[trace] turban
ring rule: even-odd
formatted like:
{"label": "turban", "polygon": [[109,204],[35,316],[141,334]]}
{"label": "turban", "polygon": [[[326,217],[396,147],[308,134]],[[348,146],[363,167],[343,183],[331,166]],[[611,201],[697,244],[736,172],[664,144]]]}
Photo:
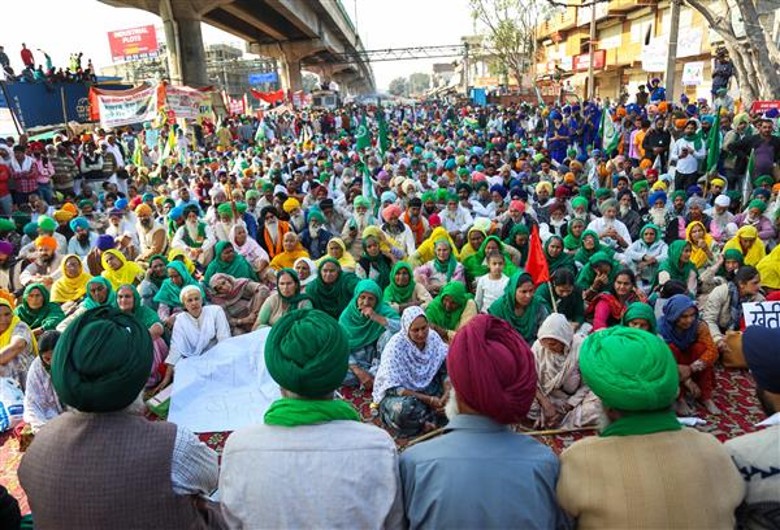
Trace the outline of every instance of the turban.
{"label": "turban", "polygon": [[254,198],[255,199],[259,199],[260,197],[260,193],[255,189],[251,189],[247,191],[245,195],[247,200]]}
{"label": "turban", "polygon": [[767,203],[760,199],[754,199],[750,201],[748,205],[748,209],[752,209],[754,208],[758,209],[761,213],[764,213],[767,208]]}
{"label": "turban", "polygon": [[180,219],[184,214],[184,209],[182,205],[177,205],[179,206],[176,206],[170,210],[169,215],[170,219],[175,220]]}
{"label": "turban", "polygon": [[456,187],[456,192],[460,193],[463,189],[464,190],[469,194],[473,193],[472,192],[472,189],[470,185],[466,183],[459,183]]}
{"label": "turban", "polygon": [[582,376],[586,383],[607,407],[625,411],[655,411],[667,408],[675,401],[679,388],[679,380],[676,361],[666,343],[657,335],[641,330],[620,326],[616,326],[595,332],[587,337],[581,346],[579,363]]}
{"label": "turban", "polygon": [[546,181],[541,181],[543,182],[540,182],[536,185],[535,190],[537,194],[543,189],[547,189],[548,194],[552,194],[553,190],[552,184],[551,183]]}
{"label": "turban", "polygon": [[141,198],[141,199],[143,202],[152,201],[156,198],[155,197],[152,193],[144,193]]}
{"label": "turban", "polygon": [[148,205],[144,203],[138,205],[135,210],[136,215],[141,216],[149,216],[153,214],[152,208]]}
{"label": "turban", "polygon": [[731,200],[728,196],[724,194],[721,194],[716,197],[714,201],[714,205],[717,206],[728,208],[731,204]]}
{"label": "turban", "polygon": [[681,198],[685,199],[686,195],[684,191],[682,190],[677,190],[672,193],[672,199],[673,201],[677,199],[677,198]]}
{"label": "turban", "polygon": [[665,181],[659,180],[653,184],[653,185],[651,189],[654,191],[666,191],[668,187],[668,186]]}
{"label": "turban", "polygon": [[94,204],[92,200],[85,199],[78,202],[78,208],[83,210],[84,209],[88,207],[90,208],[94,208]]}
{"label": "turban", "polygon": [[722,179],[720,178],[713,178],[711,181],[711,185],[720,187],[721,188],[725,187],[726,182]]}
{"label": "turban", "polygon": [[381,194],[381,203],[390,202],[394,202],[397,200],[397,196],[394,192],[390,191],[386,191]]}
{"label": "turban", "polygon": [[128,205],[128,200],[124,198],[120,198],[115,202],[115,206],[117,209],[124,210]]}
{"label": "turban", "polygon": [[53,214],[54,219],[58,222],[68,222],[72,220],[77,214],[66,210],[64,209],[56,210]]}
{"label": "turban", "polygon": [[73,216],[78,215],[78,210],[77,208],[74,204],[70,203],[66,203],[64,204],[63,204],[61,209],[65,211],[73,213],[75,215]]}
{"label": "turban", "polygon": [[759,197],[763,197],[767,200],[769,200],[771,196],[771,192],[768,190],[764,188],[759,188],[754,190],[752,195],[754,198]]}
{"label": "turban", "polygon": [[242,215],[248,210],[248,206],[246,202],[239,201],[235,203],[236,210],[238,214]]}
{"label": "turban", "polygon": [[273,184],[269,182],[264,182],[262,185],[261,190],[263,193],[271,191],[273,191]]}
{"label": "turban", "polygon": [[665,206],[667,202],[667,196],[665,192],[661,191],[655,191],[649,196],[648,200],[648,204],[650,207],[654,206],[657,201],[661,200]]}
{"label": "turban", "polygon": [[[436,196],[433,191],[425,191],[421,196],[421,200],[424,202],[435,202]],[[353,206],[358,207],[358,199],[365,201],[365,205],[367,208],[370,204],[366,198],[360,195],[354,199]]]}
{"label": "turban", "polygon": [[435,213],[431,214],[428,218],[429,225],[432,229],[441,225],[441,221],[439,215]]}
{"label": "turban", "polygon": [[324,214],[317,208],[311,208],[308,213],[307,222],[317,221],[321,224],[324,224],[326,221]]}
{"label": "turban", "polygon": [[217,212],[220,217],[225,216],[232,218],[233,216],[233,212],[231,204],[226,202],[227,203],[220,204],[217,208]]}
{"label": "turban", "polygon": [[115,248],[116,244],[114,238],[107,234],[103,234],[98,237],[95,245],[99,250],[104,251]]}
{"label": "turban", "polygon": [[166,197],[162,196],[156,196],[153,201],[156,206],[159,207],[163,205],[166,200]]}
{"label": "turban", "polygon": [[28,223],[24,225],[23,230],[24,234],[29,238],[34,240],[38,235],[38,227],[37,223],[32,222],[28,222]]}
{"label": "turban", "polygon": [[772,193],[776,193],[780,192],[780,183],[777,183],[772,186]]}
{"label": "turban", "polygon": [[0,232],[8,232],[15,231],[16,227],[15,223],[9,219],[1,218],[0,219]]}
{"label": "turban", "polygon": [[499,184],[495,184],[490,188],[490,192],[493,193],[497,193],[503,198],[505,198],[507,194],[507,190],[506,189],[503,185]]}
{"label": "turban", "polygon": [[451,342],[447,359],[447,372],[458,397],[471,408],[502,424],[515,423],[525,418],[534,399],[537,385],[537,375],[533,353],[523,338],[507,321],[485,314],[475,316],[467,325],[460,329]]}
{"label": "turban", "polygon": [[772,393],[780,393],[780,358],[776,354],[776,346],[780,340],[780,330],[756,326],[748,326],[743,335],[742,342],[745,359],[758,387]]}
{"label": "turban", "polygon": [[348,337],[339,322],[318,309],[303,309],[289,312],[274,324],[266,340],[264,354],[266,366],[271,376],[281,387],[304,397],[316,398],[327,395],[340,387],[348,369]]}
{"label": "turban", "polygon": [[130,405],[144,388],[152,369],[153,347],[151,338],[145,326],[133,316],[110,307],[101,306],[83,313],[66,328],[56,345],[51,368],[51,379],[57,394],[64,403],[84,412],[111,412],[118,411]]}
{"label": "turban", "polygon": [[587,184],[579,187],[579,195],[581,196],[589,199],[592,195],[593,191],[591,186]]}
{"label": "turban", "polygon": [[588,200],[584,197],[579,196],[572,199],[571,204],[572,208],[575,209],[582,207],[587,208],[588,204]]}
{"label": "turban", "polygon": [[46,248],[52,250],[56,250],[58,245],[57,241],[54,237],[50,236],[40,236],[35,239],[35,248]]}
{"label": "turban", "polygon": [[771,176],[767,175],[763,175],[756,178],[753,182],[754,186],[759,187],[768,185],[772,185],[774,184],[774,180]]}
{"label": "turban", "polygon": [[688,197],[695,196],[693,195],[700,196],[703,192],[703,191],[701,187],[697,185],[691,185],[693,186],[689,186],[686,190],[686,193]]}
{"label": "turban", "polygon": [[644,169],[649,169],[652,165],[652,161],[646,158],[642,159],[639,165],[639,168]]}
{"label": "turban", "polygon": [[382,214],[383,218],[387,221],[393,216],[400,217],[401,213],[401,208],[394,204],[391,204],[382,210]]}
{"label": "turban", "polygon": [[521,213],[525,212],[525,205],[522,201],[518,200],[512,200],[509,205],[509,209],[517,211]]}
{"label": "turban", "polygon": [[362,207],[369,208],[370,206],[370,202],[367,198],[362,195],[359,195],[354,198],[353,203],[353,207],[355,208]]}
{"label": "turban", "polygon": [[617,200],[616,200],[612,198],[604,200],[599,206],[599,209],[603,216],[607,209],[612,208],[617,208]]}
{"label": "turban", "polygon": [[74,232],[79,229],[89,230],[90,227],[87,219],[83,217],[77,217],[71,221],[70,220],[69,226]]}
{"label": "turban", "polygon": [[0,255],[10,256],[13,252],[13,245],[9,242],[4,240],[0,240]]}
{"label": "turban", "polygon": [[595,193],[595,195],[597,199],[601,199],[611,197],[612,193],[611,189],[605,188],[598,188]]}
{"label": "turban", "polygon": [[300,207],[300,203],[295,197],[290,197],[284,201],[282,205],[282,209],[287,213],[291,213]]}
{"label": "turban", "polygon": [[746,113],[742,113],[738,114],[734,117],[733,122],[734,126],[736,126],[742,123],[749,123],[749,115]]}
{"label": "turban", "polygon": [[576,178],[574,174],[575,173],[569,172],[564,175],[563,179],[563,183],[571,185],[576,183]]}
{"label": "turban", "polygon": [[647,180],[642,180],[635,182],[632,187],[632,189],[635,193],[639,193],[644,190],[648,190],[649,188],[649,184]]}
{"label": "turban", "polygon": [[45,215],[41,215],[38,219],[37,225],[42,231],[47,232],[51,232],[55,231],[57,227],[57,223],[54,219],[50,217]]}

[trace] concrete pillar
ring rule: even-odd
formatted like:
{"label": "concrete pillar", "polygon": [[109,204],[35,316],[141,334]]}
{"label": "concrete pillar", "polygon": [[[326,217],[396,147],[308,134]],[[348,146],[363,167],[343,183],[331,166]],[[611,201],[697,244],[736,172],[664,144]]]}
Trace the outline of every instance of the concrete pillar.
{"label": "concrete pillar", "polygon": [[312,39],[307,41],[285,42],[269,44],[250,43],[249,48],[251,52],[259,55],[278,59],[280,66],[280,77],[282,88],[290,93],[302,90],[301,60],[327,48],[320,39]]}
{"label": "concrete pillar", "polygon": [[299,91],[303,89],[301,63],[300,58],[286,54],[280,59],[281,72],[281,76],[280,76],[282,88],[291,93]]}
{"label": "concrete pillar", "polygon": [[201,17],[199,8],[186,0],[161,0],[160,5],[160,14],[165,32],[168,55],[170,77],[173,84],[199,87],[209,85],[206,68],[206,59],[201,30]]}

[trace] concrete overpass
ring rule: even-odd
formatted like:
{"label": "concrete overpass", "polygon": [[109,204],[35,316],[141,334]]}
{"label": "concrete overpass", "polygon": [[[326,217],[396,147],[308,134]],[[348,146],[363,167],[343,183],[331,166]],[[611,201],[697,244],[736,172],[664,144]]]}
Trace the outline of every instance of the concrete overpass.
{"label": "concrete overpass", "polygon": [[[207,86],[208,82],[200,23],[204,22],[246,40],[248,52],[278,59],[282,67],[280,73],[283,87],[295,91],[302,89],[301,68],[316,73],[327,80],[333,80],[346,92],[354,94],[376,91],[371,65],[358,55],[364,50],[362,43],[340,0],[99,0],[115,7],[131,7],[155,13],[161,17],[168,46],[171,77],[171,82],[193,86]],[[343,63],[344,54],[356,56],[353,62]]]}

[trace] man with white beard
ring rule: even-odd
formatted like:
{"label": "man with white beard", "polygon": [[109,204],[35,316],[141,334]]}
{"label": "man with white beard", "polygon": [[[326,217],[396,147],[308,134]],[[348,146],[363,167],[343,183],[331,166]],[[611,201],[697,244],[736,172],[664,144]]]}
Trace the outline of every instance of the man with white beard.
{"label": "man with white beard", "polygon": [[217,241],[212,228],[198,218],[198,211],[197,207],[191,205],[184,208],[185,223],[175,233],[172,243],[172,247],[182,249],[191,261],[196,261],[205,267],[211,260],[213,256],[213,248]]}
{"label": "man with white beard", "polygon": [[289,197],[282,203],[282,209],[288,214],[290,225],[294,232],[300,234],[307,226],[305,214],[304,214],[299,201],[293,197]]}
{"label": "man with white beard", "polygon": [[735,216],[728,210],[731,204],[731,200],[725,193],[717,196],[714,200],[714,206],[709,210],[705,212],[711,217],[712,221],[708,227],[711,235],[717,242],[724,243],[736,235],[737,226],[734,220]]}
{"label": "man with white beard", "polygon": [[632,240],[626,225],[616,218],[618,209],[617,201],[611,197],[600,204],[599,208],[603,216],[595,219],[588,225],[587,229],[595,231],[598,235],[601,242],[615,250],[619,248],[625,249],[631,244]]}
{"label": "man with white beard", "polygon": [[283,239],[285,234],[291,230],[290,226],[287,222],[279,220],[277,211],[272,205],[262,208],[260,217],[258,220],[258,241],[261,246],[268,254],[270,259],[284,251],[283,246]]}
{"label": "man with white beard", "polygon": [[642,225],[642,220],[640,215],[637,210],[633,208],[633,202],[632,204],[633,195],[631,191],[627,189],[625,189],[618,193],[618,200],[619,212],[616,219],[625,225],[632,239],[636,239],[639,235],[639,231]]}
{"label": "man with white beard", "polygon": [[165,228],[154,220],[152,208],[146,204],[142,203],[136,207],[135,212],[137,219],[136,229],[139,241],[139,254],[136,261],[146,263],[153,255],[166,255],[168,244],[168,240]]}
{"label": "man with white beard", "polygon": [[369,211],[371,204],[368,198],[358,194],[353,201],[353,205],[354,213],[345,224],[341,233],[343,241],[351,253],[357,260],[363,253],[361,235],[365,229],[369,226],[377,224],[376,218]]}

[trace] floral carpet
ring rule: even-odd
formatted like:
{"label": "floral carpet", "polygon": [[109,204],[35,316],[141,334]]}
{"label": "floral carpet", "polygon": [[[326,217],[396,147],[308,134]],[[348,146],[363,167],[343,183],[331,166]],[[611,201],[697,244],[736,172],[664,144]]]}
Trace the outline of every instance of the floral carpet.
{"label": "floral carpet", "polygon": [[[702,407],[697,411],[699,416],[707,423],[696,428],[712,434],[722,441],[756,430],[754,425],[763,419],[763,414],[754,393],[755,385],[747,371],[716,368],[716,390],[714,400],[723,413],[717,416],[709,415]],[[16,472],[23,454],[19,450],[19,441],[10,433],[5,433],[0,436],[0,484],[6,487],[12,495],[18,499],[23,514],[29,513],[29,508],[26,497],[20,486]],[[352,403],[359,412],[364,421],[381,425],[371,406],[371,395],[358,389],[343,388],[341,392],[344,399]],[[537,436],[539,441],[549,446],[558,454],[577,440],[596,433],[593,431],[580,431],[553,435]],[[198,438],[220,453],[230,433],[226,432],[201,433]],[[411,439],[394,436],[401,451]]]}

